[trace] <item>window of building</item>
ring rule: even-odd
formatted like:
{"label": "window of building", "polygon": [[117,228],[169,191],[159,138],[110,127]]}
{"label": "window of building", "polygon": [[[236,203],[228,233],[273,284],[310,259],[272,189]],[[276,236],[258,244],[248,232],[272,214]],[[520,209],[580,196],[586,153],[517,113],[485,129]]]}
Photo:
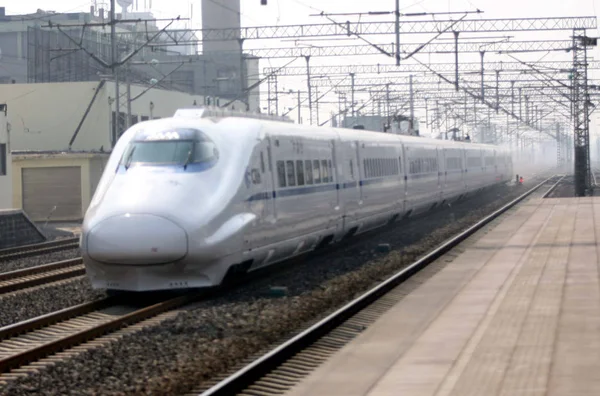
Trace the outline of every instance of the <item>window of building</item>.
{"label": "window of building", "polygon": [[297,178],[297,182],[298,186],[302,186],[305,184],[304,175],[304,170],[303,161],[301,160],[297,160],[296,163]]}
{"label": "window of building", "polygon": [[306,160],[305,162],[305,166],[306,184],[308,185],[312,185],[313,183],[313,172],[312,161],[310,160]]}
{"label": "window of building", "polygon": [[0,176],[5,176],[7,173],[7,156],[8,158],[7,149],[7,145],[5,144],[0,144]]}
{"label": "window of building", "polygon": [[277,161],[277,170],[279,187],[286,187],[286,182],[285,165],[283,161]]}
{"label": "window of building", "polygon": [[286,164],[287,174],[287,178],[288,186],[296,186],[296,181],[295,172],[294,161],[287,161]]}

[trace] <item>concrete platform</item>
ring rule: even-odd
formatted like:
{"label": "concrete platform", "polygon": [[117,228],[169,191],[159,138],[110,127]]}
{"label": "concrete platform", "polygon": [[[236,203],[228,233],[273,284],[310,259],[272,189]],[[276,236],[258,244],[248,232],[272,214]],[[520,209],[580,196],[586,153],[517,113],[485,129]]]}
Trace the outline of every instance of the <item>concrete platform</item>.
{"label": "concrete platform", "polygon": [[376,322],[290,391],[286,395],[334,395],[476,396],[600,395],[600,293],[598,236],[600,232],[600,198],[558,198],[528,201],[475,242],[466,242],[465,250],[448,265],[429,279],[383,315]]}

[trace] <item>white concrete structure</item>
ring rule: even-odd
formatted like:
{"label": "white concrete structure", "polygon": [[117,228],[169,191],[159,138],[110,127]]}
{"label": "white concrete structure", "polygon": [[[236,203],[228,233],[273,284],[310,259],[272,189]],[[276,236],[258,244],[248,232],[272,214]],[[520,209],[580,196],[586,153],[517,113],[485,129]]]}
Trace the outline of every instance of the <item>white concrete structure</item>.
{"label": "white concrete structure", "polygon": [[5,209],[12,208],[12,165],[10,133],[7,124],[7,108],[6,104],[1,104],[0,107],[0,210]]}
{"label": "white concrete structure", "polygon": [[[114,84],[109,82],[104,83],[92,82],[74,82],[70,83],[12,84],[0,85],[0,96],[11,110],[8,114],[8,120],[12,129],[12,151],[66,151],[70,148],[74,151],[110,151],[112,145],[110,140],[114,108]],[[132,100],[132,114],[134,121],[142,121],[148,119],[170,117],[180,108],[205,105],[206,97],[133,85],[131,91]],[[236,102],[228,108],[245,109],[241,102]],[[228,102],[223,99],[211,100],[211,104],[224,104]],[[127,107],[121,100],[121,112]]]}

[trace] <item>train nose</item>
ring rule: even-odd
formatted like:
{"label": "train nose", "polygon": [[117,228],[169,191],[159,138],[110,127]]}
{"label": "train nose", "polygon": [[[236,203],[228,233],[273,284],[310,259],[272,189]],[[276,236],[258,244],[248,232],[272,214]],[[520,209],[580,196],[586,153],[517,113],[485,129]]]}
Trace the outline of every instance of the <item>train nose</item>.
{"label": "train nose", "polygon": [[186,232],[172,221],[158,216],[142,214],[128,214],[109,218],[100,222],[87,233],[87,253],[91,259],[101,262],[107,263],[141,265],[158,264],[176,261],[183,258],[187,253],[188,242]]}

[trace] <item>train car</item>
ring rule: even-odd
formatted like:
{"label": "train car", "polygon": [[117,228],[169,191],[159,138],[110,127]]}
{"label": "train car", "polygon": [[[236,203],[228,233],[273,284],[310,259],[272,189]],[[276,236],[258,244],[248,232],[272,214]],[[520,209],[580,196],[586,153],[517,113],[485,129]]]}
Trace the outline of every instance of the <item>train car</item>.
{"label": "train car", "polygon": [[228,274],[252,271],[427,210],[512,178],[512,162],[508,151],[497,146],[463,143],[356,130],[307,126],[266,119],[257,119],[205,109],[181,109],[173,117],[136,124],[122,135],[112,153],[85,217],[82,229],[81,248],[87,274],[94,288],[140,291],[218,286]]}

